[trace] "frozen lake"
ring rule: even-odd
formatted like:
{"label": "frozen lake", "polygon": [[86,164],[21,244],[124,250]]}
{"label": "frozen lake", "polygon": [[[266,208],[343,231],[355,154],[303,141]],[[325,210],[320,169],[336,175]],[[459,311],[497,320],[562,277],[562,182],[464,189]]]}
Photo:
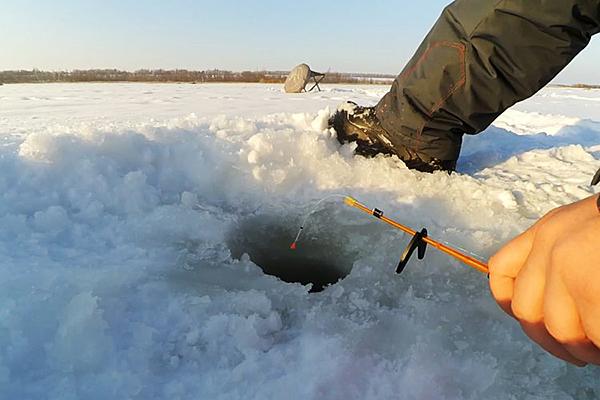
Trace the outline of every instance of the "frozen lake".
{"label": "frozen lake", "polygon": [[[427,227],[430,235],[473,251],[484,259],[552,208],[593,194],[589,181],[600,165],[600,91],[549,87],[505,113],[482,135],[466,138],[457,174],[424,174],[407,170],[397,158],[355,158],[352,145],[340,146],[325,123],[338,104],[347,99],[371,106],[387,91],[385,86],[324,86],[324,92],[295,95],[283,94],[279,85],[225,84],[95,84],[3,85],[0,89],[0,399],[21,399],[595,399],[600,397],[599,368],[577,369],[547,355],[528,340],[515,322],[502,313],[489,294],[486,277],[431,249],[424,261],[412,261],[400,277],[393,272],[408,237],[349,208],[336,196],[323,203],[312,216],[295,253],[288,249],[302,219],[317,201],[329,195],[350,195],[415,228]],[[344,277],[319,293],[308,293],[308,287],[265,274],[257,264],[272,274],[305,280]]]}

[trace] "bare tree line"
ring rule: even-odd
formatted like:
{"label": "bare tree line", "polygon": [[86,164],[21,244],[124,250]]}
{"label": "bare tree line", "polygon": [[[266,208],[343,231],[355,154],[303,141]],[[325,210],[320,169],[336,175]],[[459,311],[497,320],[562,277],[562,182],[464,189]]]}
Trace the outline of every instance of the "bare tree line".
{"label": "bare tree line", "polygon": [[[287,71],[248,71],[238,72],[219,70],[196,71],[183,69],[169,70],[151,70],[143,69],[132,72],[113,69],[100,69],[61,71],[43,71],[34,69],[28,70],[0,71],[0,83],[41,83],[64,82],[185,82],[192,83],[225,82],[272,83],[283,83],[288,73]],[[394,77],[390,75],[335,73],[327,73],[324,82],[329,83],[348,83],[389,84]]]}

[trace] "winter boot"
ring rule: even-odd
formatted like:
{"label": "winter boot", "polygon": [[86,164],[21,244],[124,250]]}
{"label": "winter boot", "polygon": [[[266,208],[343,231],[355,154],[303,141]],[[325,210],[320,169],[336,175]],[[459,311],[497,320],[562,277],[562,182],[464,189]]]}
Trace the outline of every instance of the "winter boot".
{"label": "winter boot", "polygon": [[381,125],[376,115],[374,107],[363,107],[351,102],[346,102],[341,105],[329,121],[329,126],[335,129],[338,141],[343,144],[349,142],[357,142],[356,154],[371,158],[377,154],[397,155],[409,168],[424,172],[430,172],[441,170],[450,172],[454,170],[456,165],[456,161],[444,161],[433,158],[404,146],[392,143],[391,136]]}

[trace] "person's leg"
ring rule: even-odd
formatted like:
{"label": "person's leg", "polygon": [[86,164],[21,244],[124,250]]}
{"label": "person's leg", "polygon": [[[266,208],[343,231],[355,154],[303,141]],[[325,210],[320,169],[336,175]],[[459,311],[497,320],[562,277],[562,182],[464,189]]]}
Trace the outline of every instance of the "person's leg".
{"label": "person's leg", "polygon": [[463,133],[474,134],[481,132],[506,109],[515,103],[531,96],[550,81],[559,72],[588,44],[591,36],[600,30],[600,0],[457,0],[447,7],[404,70],[396,79],[391,89],[376,106],[376,116],[395,147],[407,147],[438,160],[456,160],[459,155]]}

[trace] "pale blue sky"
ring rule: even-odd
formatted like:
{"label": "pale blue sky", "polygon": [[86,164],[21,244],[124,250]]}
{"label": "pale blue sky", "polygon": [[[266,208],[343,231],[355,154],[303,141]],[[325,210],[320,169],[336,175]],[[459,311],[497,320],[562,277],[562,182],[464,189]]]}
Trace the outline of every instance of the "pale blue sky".
{"label": "pale blue sky", "polygon": [[[272,0],[237,1],[172,0],[154,1],[111,0],[0,0],[0,70],[36,68],[50,70],[97,68],[116,68],[130,70],[142,68],[165,68],[252,70],[259,69],[286,70],[301,62],[307,62],[316,70],[328,71],[398,73],[429,29],[448,0],[405,1],[401,0],[292,1]],[[557,81],[567,83],[600,83],[600,36],[561,75]]]}

